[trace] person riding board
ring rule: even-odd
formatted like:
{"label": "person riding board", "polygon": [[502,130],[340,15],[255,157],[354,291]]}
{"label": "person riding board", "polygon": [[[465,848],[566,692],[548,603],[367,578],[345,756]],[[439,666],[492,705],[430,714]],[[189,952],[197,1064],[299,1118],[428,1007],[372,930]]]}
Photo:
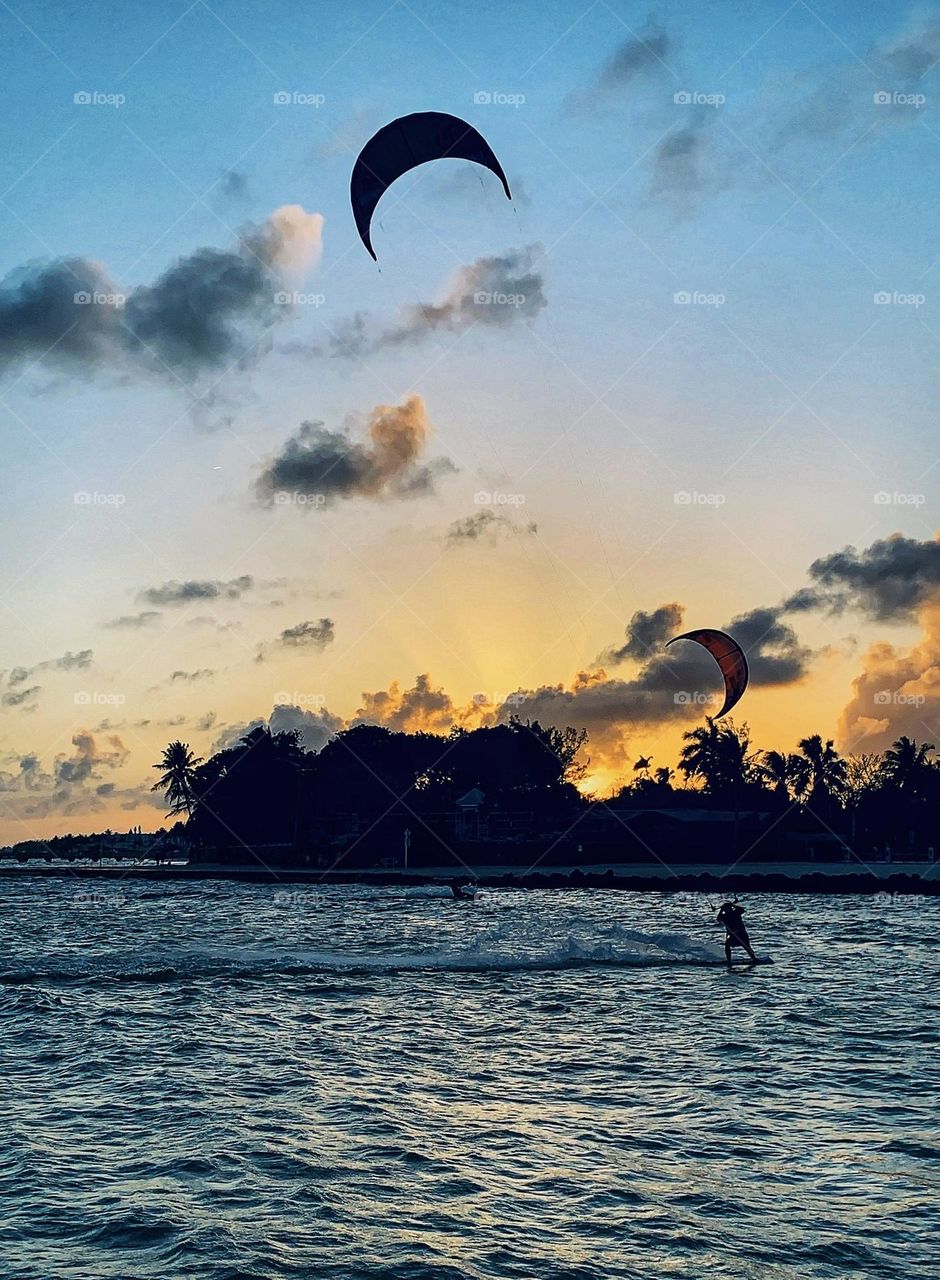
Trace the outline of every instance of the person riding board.
{"label": "person riding board", "polygon": [[739,905],[736,895],[732,901],[724,901],[717,914],[717,922],[725,926],[726,934],[724,946],[727,963],[730,967],[732,960],[732,948],[737,947],[744,948],[753,963],[757,963],[758,958],[752,949],[747,929],[743,920],[743,907]]}
{"label": "person riding board", "polygon": [[472,883],[468,883],[457,877],[451,883],[451,887],[454,898],[460,900],[472,900],[475,895],[475,887]]}

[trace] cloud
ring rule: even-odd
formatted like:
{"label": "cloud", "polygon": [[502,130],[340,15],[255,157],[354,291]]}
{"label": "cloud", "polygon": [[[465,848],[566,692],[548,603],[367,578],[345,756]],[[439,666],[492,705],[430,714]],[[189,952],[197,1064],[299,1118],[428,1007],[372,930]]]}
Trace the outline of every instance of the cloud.
{"label": "cloud", "polygon": [[45,670],[68,671],[86,669],[93,663],[93,650],[85,649],[75,653],[68,651],[59,658],[42,662],[37,665],[34,670]]}
{"label": "cloud", "polygon": [[670,201],[678,214],[686,214],[696,211],[703,199],[720,191],[726,183],[723,160],[716,153],[703,115],[700,119],[668,133],[653,150],[649,183],[649,197]]}
{"label": "cloud", "polygon": [[608,647],[597,659],[597,664],[616,665],[627,660],[644,662],[661,653],[667,640],[676,634],[682,622],[683,610],[677,602],[662,605],[652,612],[636,611],[625,629],[625,641],[622,645]]}
{"label": "cloud", "polygon": [[318,649],[323,649],[335,639],[334,623],[332,619],[325,617],[316,622],[310,621],[304,621],[282,631],[279,639],[279,643],[286,646],[299,647],[312,647]]}
{"label": "cloud", "polygon": [[249,575],[242,575],[226,581],[218,580],[191,580],[183,581],[171,580],[158,586],[148,588],[139,593],[138,597],[141,601],[155,605],[176,607],[198,601],[213,600],[232,600],[239,599],[256,585],[254,579]]}
{"label": "cloud", "polygon": [[260,227],[248,229],[242,232],[243,243],[265,268],[290,276],[303,276],[319,263],[322,253],[322,232],[324,221],[322,214],[306,212],[301,205],[286,205],[276,209]]}
{"label": "cloud", "polygon": [[338,732],[344,727],[344,721],[324,708],[312,710],[289,704],[280,704],[275,706],[267,720],[260,718],[247,723],[227,726],[219,734],[212,746],[213,753],[235,746],[250,731],[259,727],[268,727],[273,734],[290,731],[298,731],[303,749],[310,751],[319,751]]}
{"label": "cloud", "polygon": [[250,187],[247,175],[240,171],[232,169],[224,170],[217,186],[218,194],[223,200],[232,203],[242,203],[248,199],[250,192]]}
{"label": "cloud", "polygon": [[199,732],[208,732],[216,726],[218,717],[216,712],[210,710],[198,719],[194,725],[195,730]]}
{"label": "cloud", "polygon": [[932,15],[899,37],[880,46],[878,52],[885,67],[889,69],[906,85],[911,85],[919,81],[940,63],[940,19]]}
{"label": "cloud", "polygon": [[54,766],[54,777],[57,784],[72,785],[99,778],[98,770],[103,767],[117,768],[124,764],[129,754],[128,750],[118,736],[110,735],[103,746],[89,730],[82,729],[72,736],[73,753],[69,756],[61,755],[57,757]]}
{"label": "cloud", "polygon": [[521,523],[516,521],[506,512],[485,508],[469,516],[453,521],[448,527],[444,536],[448,545],[454,546],[482,540],[495,541],[502,533],[531,536],[537,533],[538,527],[535,522]]}
{"label": "cloud", "polygon": [[145,628],[161,618],[161,612],[150,610],[131,615],[122,615],[108,621],[103,625],[110,629],[137,630]]}
{"label": "cloud", "polygon": [[144,372],[189,380],[201,373],[245,359],[267,329],[290,313],[276,302],[280,276],[306,269],[319,258],[323,217],[287,205],[273,212],[263,225],[246,229],[236,250],[201,248],[171,264],[152,284],[122,290],[95,260],[78,257],[24,265],[0,281],[0,373],[16,365],[40,361],[84,373],[106,370],[121,377]]}
{"label": "cloud", "polygon": [[906,651],[883,641],[873,645],[864,658],[862,670],[853,683],[853,694],[841,716],[838,737],[843,750],[857,752],[882,750],[903,734],[917,740],[940,744],[940,602],[935,601],[923,607],[921,617],[922,637]]}
{"label": "cloud", "polygon": [[308,620],[299,623],[282,631],[276,640],[269,645],[260,644],[255,661],[260,662],[265,661],[269,652],[272,647],[304,649],[322,651],[335,640],[335,629],[333,620],[327,616],[316,621]]}
{"label": "cloud", "polygon": [[103,800],[136,795],[135,805],[153,802],[139,788],[129,792],[117,790],[112,783],[104,778],[104,771],[118,771],[127,761],[129,753],[119,736],[112,734],[105,739],[86,729],[80,729],[72,737],[72,752],[55,757],[51,772],[46,771],[35,753],[24,754],[19,758],[17,773],[0,773],[0,791],[8,795],[7,809],[15,816],[28,819],[57,813],[67,815],[82,812],[100,812],[104,807]]}
{"label": "cloud", "polygon": [[[36,709],[38,696],[42,690],[42,686],[36,683],[28,684],[39,672],[67,672],[86,669],[93,663],[93,652],[90,648],[73,653],[69,651],[59,657],[42,661],[31,667],[15,666],[6,673],[7,690],[0,697],[0,705],[25,711],[32,711]],[[4,673],[0,673],[1,680]]]}
{"label": "cloud", "polygon": [[475,327],[505,329],[520,323],[533,321],[548,304],[543,276],[534,264],[544,251],[542,245],[535,244],[478,260],[457,270],[439,302],[404,306],[395,324],[385,328],[375,325],[367,313],[360,313],[338,326],[327,345],[313,348],[316,353],[359,358],[382,349],[419,343],[436,332],[461,333]]}
{"label": "cloud", "polygon": [[461,721],[461,714],[444,688],[433,688],[428,674],[417,675],[414,687],[403,691],[397,682],[392,682],[387,690],[361,693],[362,704],[349,724],[380,724],[397,731],[446,733],[452,725]]}
{"label": "cloud", "polygon": [[169,678],[169,683],[193,683],[213,678],[216,673],[213,669],[203,668],[191,671],[179,670],[174,671]]}
{"label": "cloud", "polygon": [[9,690],[0,697],[0,703],[7,707],[16,707],[31,711],[37,707],[36,699],[41,690],[41,686],[34,685],[23,689]]}
{"label": "cloud", "polygon": [[628,91],[669,73],[667,61],[675,51],[675,43],[663,28],[650,19],[643,31],[633,32],[621,42],[596,73],[588,87],[567,95],[566,106],[571,111],[582,111],[597,107],[600,103],[626,97]]}
{"label": "cloud", "polygon": [[[813,143],[863,130],[877,136],[872,126],[902,127],[919,123],[922,115],[923,100],[916,106],[910,101],[911,95],[923,95],[925,79],[940,63],[940,22],[934,15],[919,20],[899,35],[876,44],[866,52],[865,58],[855,60],[834,74],[828,67],[816,72],[820,85],[801,98],[791,87],[787,99],[799,98],[796,108],[784,114],[783,124],[777,127],[773,142],[777,148],[800,142]],[[853,148],[865,139],[860,134],[853,142]]]}
{"label": "cloud", "polygon": [[[42,661],[30,668],[19,666],[12,668],[8,674],[7,683],[11,689],[26,682],[40,672],[57,672],[87,669],[93,662],[93,652],[90,648],[74,653],[67,651],[62,657]],[[10,701],[6,705],[18,705],[15,701]],[[39,692],[37,687],[29,692]]]}
{"label": "cloud", "polygon": [[279,454],[269,461],[255,488],[259,499],[269,506],[293,494],[304,496],[310,509],[353,497],[400,498],[432,491],[437,477],[455,468],[446,458],[427,463],[419,463],[431,430],[421,397],[413,395],[397,406],[379,405],[368,414],[367,443],[354,442],[346,432],[330,431],[320,422],[305,422],[284,444]]}
{"label": "cloud", "polygon": [[815,586],[798,591],[786,604],[794,611],[816,608],[837,612],[852,608],[877,621],[909,621],[940,588],[940,539],[919,541],[897,534],[877,541],[861,552],[850,546],[814,561],[808,572]]}

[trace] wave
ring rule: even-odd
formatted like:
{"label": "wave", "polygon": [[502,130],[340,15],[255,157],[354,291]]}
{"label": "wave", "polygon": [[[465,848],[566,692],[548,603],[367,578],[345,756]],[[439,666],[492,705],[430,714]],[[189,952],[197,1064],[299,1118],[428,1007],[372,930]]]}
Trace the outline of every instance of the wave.
{"label": "wave", "polygon": [[680,933],[646,933],[614,927],[602,941],[588,941],[573,934],[548,944],[514,949],[497,937],[487,936],[467,948],[407,952],[389,951],[354,952],[305,947],[260,949],[216,946],[194,951],[155,954],[145,959],[136,954],[130,964],[121,964],[131,958],[112,955],[61,966],[0,972],[0,985],[16,985],[33,983],[116,982],[166,983],[218,978],[257,978],[301,976],[335,973],[391,974],[405,972],[475,973],[574,969],[596,967],[646,968],[670,966],[711,967],[725,965],[722,950]]}

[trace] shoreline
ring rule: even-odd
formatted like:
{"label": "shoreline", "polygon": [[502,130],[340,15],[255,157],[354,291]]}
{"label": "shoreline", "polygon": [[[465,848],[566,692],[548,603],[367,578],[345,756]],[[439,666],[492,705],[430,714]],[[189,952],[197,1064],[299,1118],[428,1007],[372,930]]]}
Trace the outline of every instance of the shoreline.
{"label": "shoreline", "polygon": [[[659,892],[759,892],[857,894],[910,894],[918,896],[940,896],[940,862],[881,862],[851,868],[845,863],[774,863],[743,869],[715,864],[687,864],[676,870],[655,863],[613,867],[608,864],[513,871],[503,867],[479,867],[464,874],[484,888],[551,889],[601,888]],[[184,882],[221,880],[270,885],[278,884],[321,885],[368,884],[403,887],[451,883],[455,878],[455,868],[391,869],[332,871],[298,868],[175,864],[129,865],[0,865],[0,878],[45,877],[100,881],[131,880]]]}

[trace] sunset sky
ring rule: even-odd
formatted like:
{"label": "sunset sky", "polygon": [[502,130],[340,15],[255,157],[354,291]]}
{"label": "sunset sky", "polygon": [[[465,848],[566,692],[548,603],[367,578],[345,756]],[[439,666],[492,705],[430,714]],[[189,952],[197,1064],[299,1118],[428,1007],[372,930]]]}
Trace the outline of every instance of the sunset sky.
{"label": "sunset sky", "polygon": [[[178,3],[61,5],[0,8],[7,129],[0,164],[0,403],[5,439],[0,655],[0,841],[165,821],[148,792],[163,744],[182,737],[203,757],[257,720],[302,729],[311,748],[356,719],[440,730],[518,715],[589,729],[592,786],[608,791],[641,754],[674,766],[683,733],[715,708],[716,674],[705,655],[661,647],[688,626],[727,627],[749,650],[753,683],[735,713],[760,747],[792,748],[805,733],[833,736],[844,751],[879,750],[900,733],[940,743],[940,544],[936,543],[938,310],[937,175],[940,164],[940,13],[868,2],[727,4],[521,3]],[[349,175],[359,149],[389,119],[423,109],[452,112],[478,127],[503,163],[515,200],[483,168],[448,160],[408,173],[381,201],[372,227],[378,266],[359,242],[349,205]]]}

